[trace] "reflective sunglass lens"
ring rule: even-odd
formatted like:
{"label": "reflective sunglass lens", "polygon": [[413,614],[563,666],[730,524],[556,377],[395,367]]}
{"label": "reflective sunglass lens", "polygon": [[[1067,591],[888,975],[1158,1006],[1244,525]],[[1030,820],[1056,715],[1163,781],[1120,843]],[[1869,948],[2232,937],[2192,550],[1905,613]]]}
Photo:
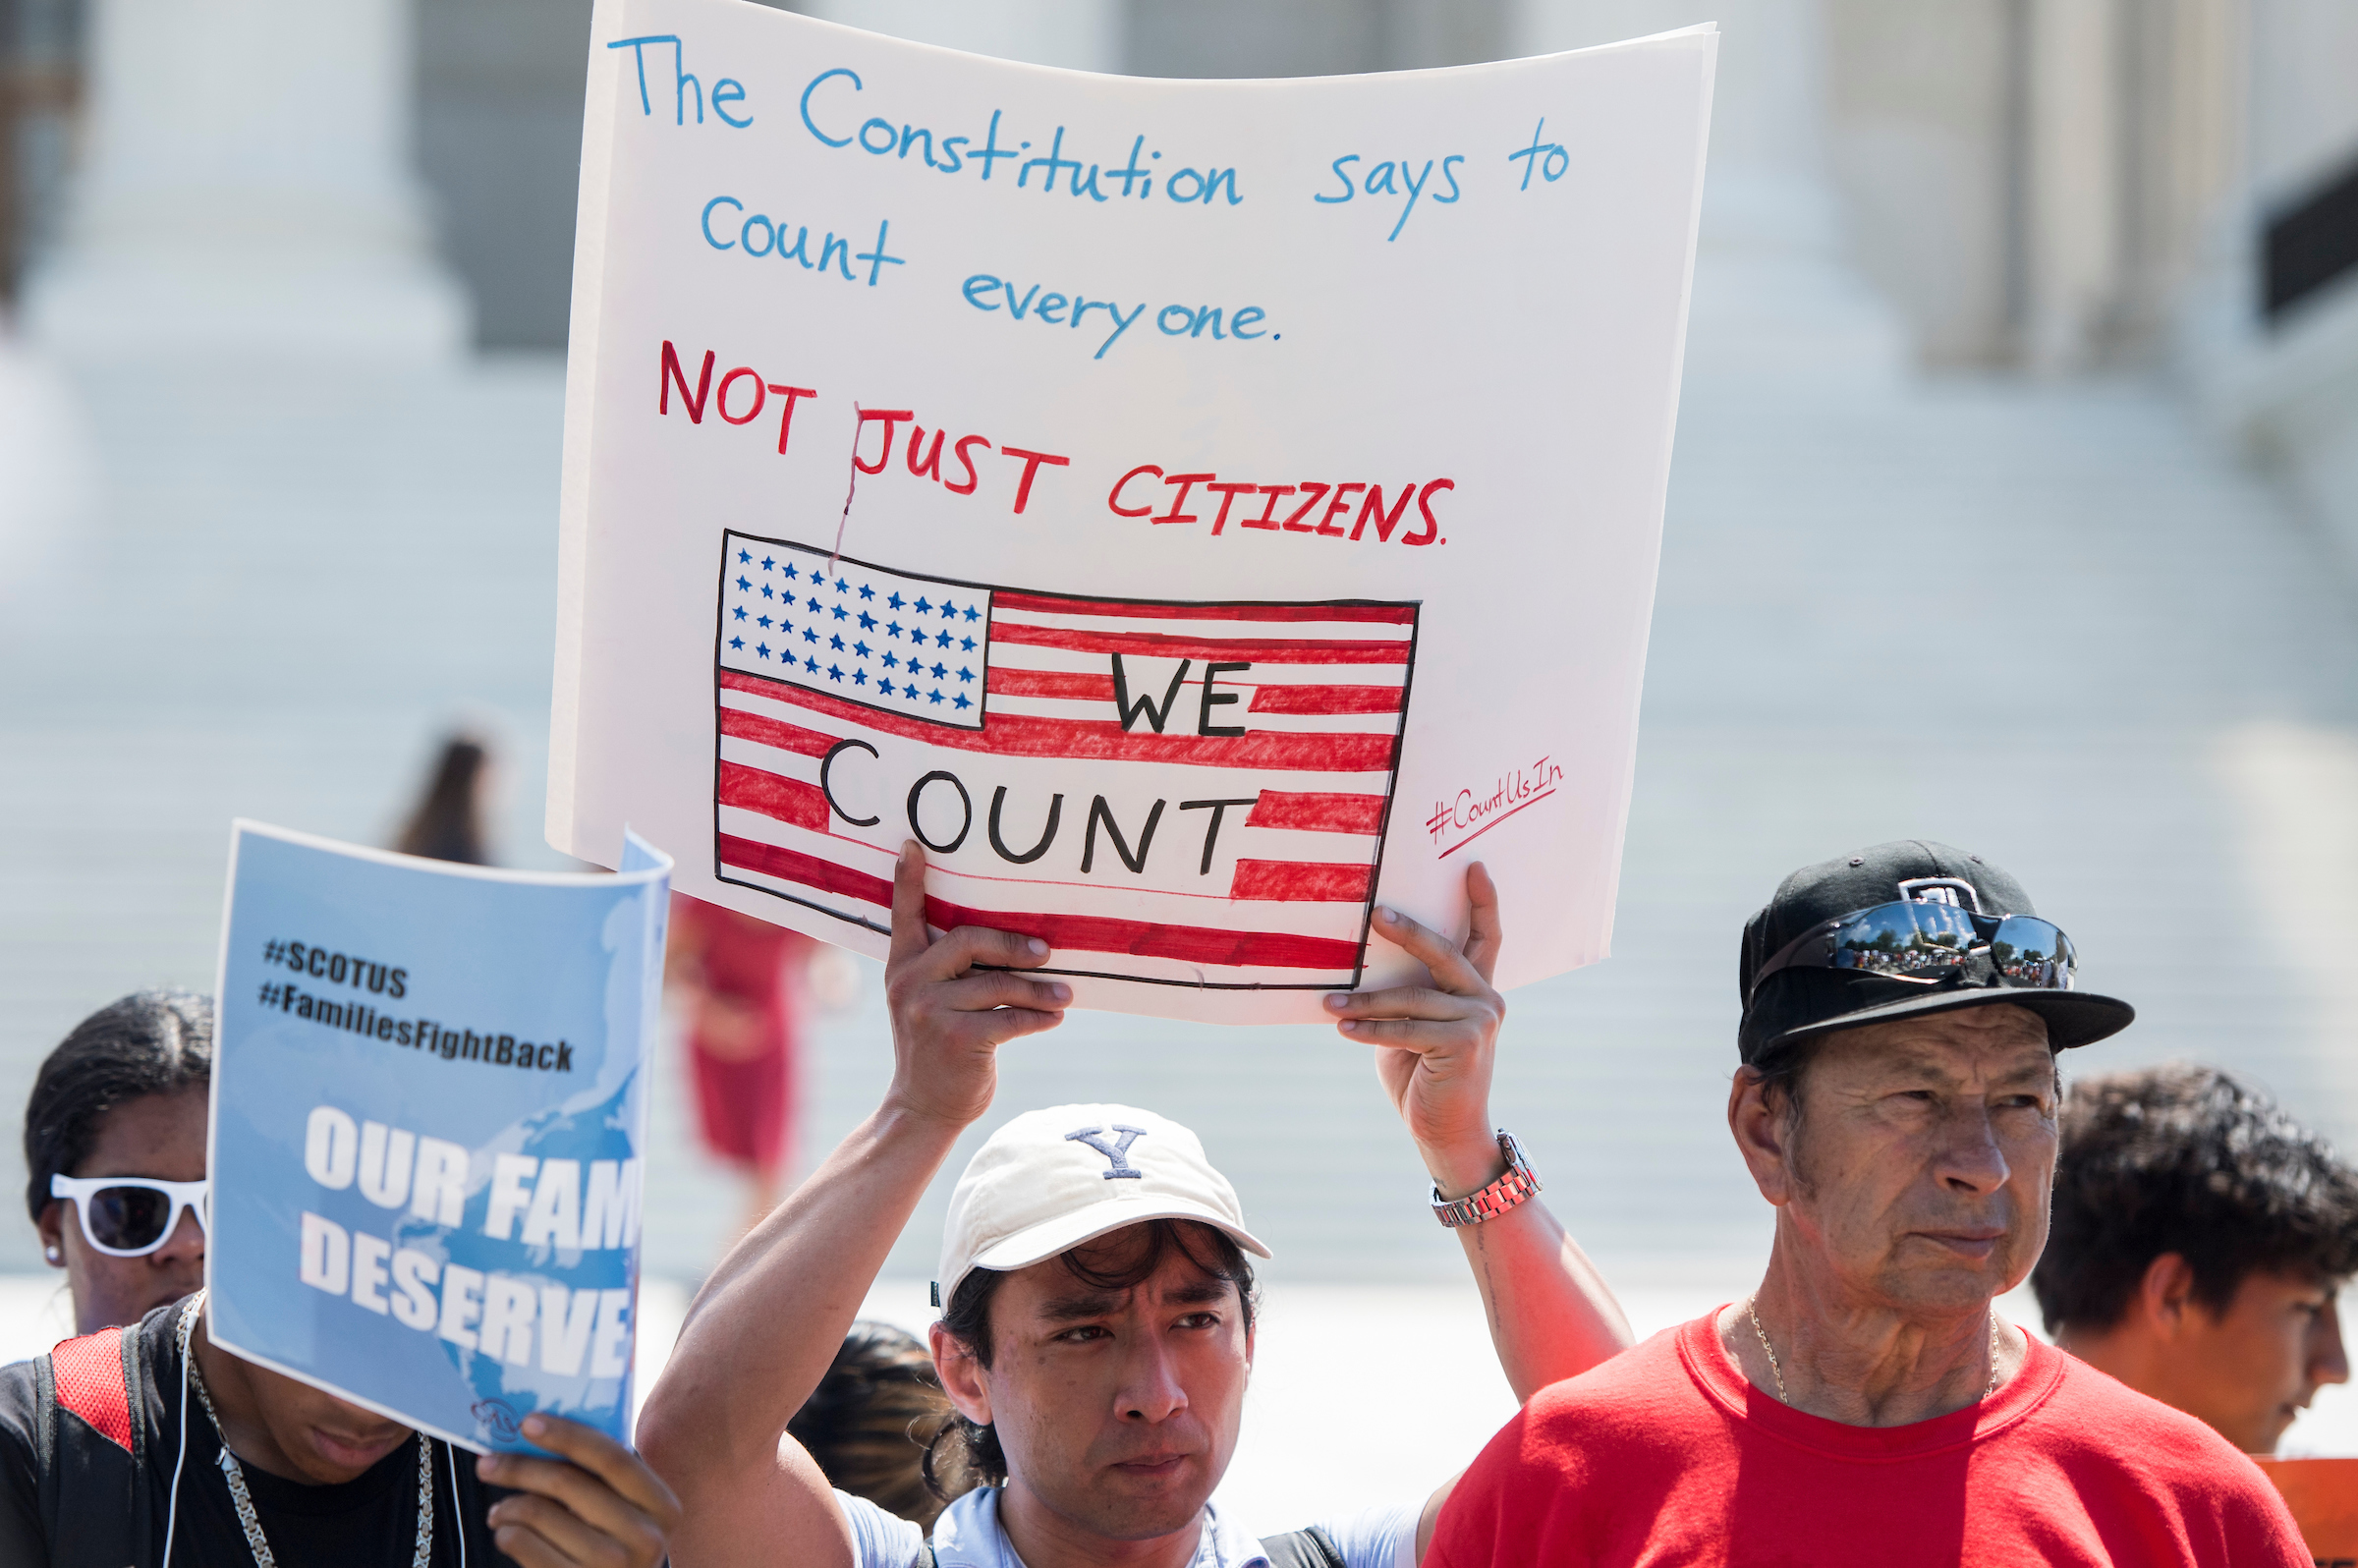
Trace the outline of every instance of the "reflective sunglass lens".
{"label": "reflective sunglass lens", "polygon": [[1953,906],[1909,903],[1890,905],[1867,912],[1836,933],[1834,967],[1906,977],[1942,973],[1961,964],[1968,949],[1978,943],[1971,914]]}
{"label": "reflective sunglass lens", "polygon": [[134,1187],[111,1187],[100,1190],[86,1202],[90,1231],[103,1246],[128,1251],[151,1247],[162,1238],[173,1207],[169,1195],[150,1189]]}
{"label": "reflective sunglass lens", "polygon": [[2070,989],[2077,958],[2067,937],[2049,922],[2021,917],[2010,917],[2000,923],[1991,942],[1992,957],[2001,976],[2010,983],[2026,987]]}

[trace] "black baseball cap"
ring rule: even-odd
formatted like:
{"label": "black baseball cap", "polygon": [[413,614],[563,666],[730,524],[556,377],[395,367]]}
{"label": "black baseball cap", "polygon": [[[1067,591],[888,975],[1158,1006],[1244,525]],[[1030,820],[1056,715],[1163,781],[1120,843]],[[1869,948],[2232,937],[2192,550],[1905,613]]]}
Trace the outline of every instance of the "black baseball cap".
{"label": "black baseball cap", "polygon": [[2042,1016],[2053,1049],[2084,1045],[2113,1035],[2133,1022],[2134,1010],[2122,1000],[2077,991],[2006,986],[1989,965],[1978,963],[1934,985],[1853,971],[1793,966],[1770,973],[1754,995],[1754,978],[1769,958],[1821,923],[1912,896],[1906,884],[1935,878],[1960,881],[1975,889],[1981,914],[2036,916],[2031,900],[2011,875],[1978,856],[1931,841],[1901,839],[1798,869],[1783,880],[1769,902],[1747,923],[1740,949],[1739,997],[1746,1000],[1737,1042],[1745,1064],[1757,1064],[1788,1045],[1841,1030],[1900,1018],[1976,1006],[2009,1003]]}

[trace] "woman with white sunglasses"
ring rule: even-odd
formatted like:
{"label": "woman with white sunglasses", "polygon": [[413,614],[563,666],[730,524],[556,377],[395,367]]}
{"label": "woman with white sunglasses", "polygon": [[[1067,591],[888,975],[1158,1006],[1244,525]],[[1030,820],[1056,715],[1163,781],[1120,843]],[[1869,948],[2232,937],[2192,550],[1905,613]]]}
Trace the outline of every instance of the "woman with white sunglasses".
{"label": "woman with white sunglasses", "polygon": [[69,1340],[46,1356],[0,1370],[0,1568],[71,1568],[135,1560],[153,1568],[228,1563],[445,1568],[508,1562],[653,1568],[679,1516],[670,1492],[635,1453],[585,1426],[533,1416],[525,1433],[560,1459],[508,1455],[462,1462],[450,1446],[211,1344],[200,1298],[158,1312],[201,1287],[206,1242],[206,1114],[214,1023],[210,999],[186,992],[148,991],[125,997],[83,1022],[43,1065],[28,1103],[25,1139],[29,1203],[51,1263],[69,1270],[80,1336],[123,1325],[124,1334]]}
{"label": "woman with white sunglasses", "polygon": [[212,1052],[213,1011],[210,998],[185,991],[149,990],[123,997],[82,1022],[43,1063],[28,1104],[24,1135],[28,1205],[49,1264],[67,1270],[78,1335],[138,1321],[148,1312],[201,1286],[205,1252],[206,1111]]}

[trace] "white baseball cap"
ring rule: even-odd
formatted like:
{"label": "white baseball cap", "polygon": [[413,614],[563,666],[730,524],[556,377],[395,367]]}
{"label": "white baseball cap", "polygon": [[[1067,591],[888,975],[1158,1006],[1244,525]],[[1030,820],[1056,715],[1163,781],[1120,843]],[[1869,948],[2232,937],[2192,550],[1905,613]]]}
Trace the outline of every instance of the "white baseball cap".
{"label": "white baseball cap", "polygon": [[1246,1229],[1234,1188],[1209,1163],[1196,1135],[1182,1125],[1131,1106],[1082,1103],[1027,1112],[998,1129],[973,1156],[951,1195],[936,1284],[943,1306],[972,1269],[1018,1270],[1122,1227],[1158,1219],[1194,1220],[1215,1227],[1257,1257],[1269,1258],[1269,1249]]}

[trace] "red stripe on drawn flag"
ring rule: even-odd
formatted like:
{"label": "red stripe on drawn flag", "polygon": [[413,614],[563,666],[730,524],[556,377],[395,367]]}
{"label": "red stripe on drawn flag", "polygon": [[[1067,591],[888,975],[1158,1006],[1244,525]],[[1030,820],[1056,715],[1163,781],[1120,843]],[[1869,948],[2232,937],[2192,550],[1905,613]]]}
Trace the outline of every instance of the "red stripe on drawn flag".
{"label": "red stripe on drawn flag", "polygon": [[1212,604],[1174,605],[1159,601],[1095,600],[1019,593],[1002,589],[995,592],[994,601],[1003,611],[1170,620],[1178,608],[1185,612],[1175,617],[1193,621],[1232,620],[1276,623],[1298,622],[1377,623],[1413,628],[1418,610],[1414,604],[1348,602]]}
{"label": "red stripe on drawn flag", "polygon": [[1405,695],[1401,686],[1322,685],[1303,684],[1282,686],[1264,685],[1256,691],[1253,707],[1256,712],[1302,714],[1365,714],[1398,712]]}
{"label": "red stripe on drawn flag", "polygon": [[1115,697],[1111,675],[994,668],[988,673],[987,692],[994,695],[1051,698],[1111,702]]}
{"label": "red stripe on drawn flag", "polygon": [[1360,902],[1368,898],[1373,880],[1374,866],[1241,860],[1235,868],[1230,896],[1237,899],[1290,902]]}
{"label": "red stripe on drawn flag", "polygon": [[1174,635],[1146,631],[1103,631],[1018,624],[994,627],[994,637],[1001,642],[1095,653],[1131,652],[1141,656],[1176,658],[1184,656],[1207,660],[1237,658],[1283,663],[1337,664],[1406,663],[1412,646],[1407,639],[1372,641],[1303,638],[1216,638],[1201,635]]}
{"label": "red stripe on drawn flag", "polygon": [[827,825],[827,808],[822,791],[814,785],[748,766],[724,761],[720,766],[717,798],[720,805],[742,809],[815,832],[825,832]]}
{"label": "red stripe on drawn flag", "polygon": [[1381,830],[1385,796],[1263,790],[1250,814],[1247,825],[1344,833],[1375,834]]}
{"label": "red stripe on drawn flag", "polygon": [[[928,895],[926,921],[937,929],[981,925],[1043,938],[1055,949],[1167,958],[1183,962],[1225,966],[1350,969],[1357,963],[1357,943],[1269,932],[1190,926],[1051,912],[981,909]],[[837,893],[889,912],[892,888],[888,879],[851,871],[829,861],[766,844],[721,836],[722,862]]]}
{"label": "red stripe on drawn flag", "polygon": [[954,582],[834,556],[800,544],[728,532],[718,597],[715,856],[718,874],[880,930],[889,925],[889,858],[912,832],[933,846],[928,920],[933,925],[985,924],[1044,938],[1058,950],[1051,968],[1151,983],[1319,988],[1356,983],[1406,707],[1419,607],[1413,603],[1164,602],[1082,597]]}

